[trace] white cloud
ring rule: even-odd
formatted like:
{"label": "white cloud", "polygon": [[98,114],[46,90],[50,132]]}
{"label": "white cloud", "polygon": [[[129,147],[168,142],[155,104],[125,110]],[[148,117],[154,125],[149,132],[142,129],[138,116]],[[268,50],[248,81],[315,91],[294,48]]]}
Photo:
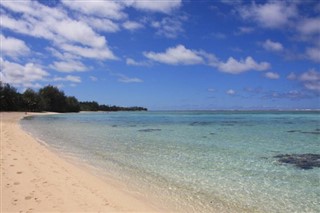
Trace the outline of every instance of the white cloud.
{"label": "white cloud", "polygon": [[51,47],[47,47],[46,50],[50,52],[53,56],[61,60],[80,60],[81,58],[81,57],[70,53],[65,51],[62,53],[58,51],[58,50]]}
{"label": "white cloud", "polygon": [[206,62],[205,63],[210,66],[214,66],[214,67],[218,66],[219,62],[218,58],[213,54],[211,53],[206,53],[208,52],[201,50],[196,51],[194,52],[199,56],[200,56],[204,59],[205,59]]}
{"label": "white cloud", "polygon": [[125,22],[124,22],[122,26],[126,29],[132,31],[145,27],[143,25],[137,22],[131,21],[127,21]]}
{"label": "white cloud", "polygon": [[188,65],[204,63],[204,62],[203,58],[196,53],[197,52],[186,48],[182,45],[178,45],[175,47],[169,48],[163,53],[148,52],[144,52],[145,57],[149,58],[148,59],[167,64],[176,65]]}
{"label": "white cloud", "polygon": [[264,49],[268,50],[269,51],[273,51],[278,52],[283,50],[284,49],[282,44],[278,42],[275,42],[269,39],[267,39],[262,45]]}
{"label": "white cloud", "polygon": [[265,72],[265,77],[271,79],[275,79],[273,80],[278,79],[280,78],[280,75],[277,73],[273,72],[267,72],[266,74]]}
{"label": "white cloud", "polygon": [[127,58],[126,60],[126,64],[128,65],[135,66],[150,66],[151,64],[149,62],[145,61],[138,62],[131,58]]}
{"label": "white cloud", "polygon": [[94,76],[89,76],[90,80],[93,81],[98,81],[98,78]]}
{"label": "white cloud", "polygon": [[114,22],[108,19],[104,18],[85,17],[81,17],[81,20],[98,31],[106,32],[111,33],[118,32],[120,29],[120,27]]}
{"label": "white cloud", "polygon": [[220,71],[233,74],[237,74],[252,70],[261,71],[262,71],[266,70],[270,68],[270,64],[266,62],[261,62],[259,63],[255,61],[252,57],[248,56],[245,60],[242,60],[238,61],[232,57],[228,57],[230,58],[226,61],[228,62],[220,62],[217,66]]}
{"label": "white cloud", "polygon": [[28,85],[37,81],[44,81],[47,76],[49,76],[49,73],[43,70],[39,65],[32,63],[28,63],[24,65],[23,65],[5,60],[1,58],[0,57],[1,78],[3,82],[12,84],[20,86],[24,86],[28,84]]}
{"label": "white cloud", "polygon": [[164,18],[160,21],[155,21],[151,22],[151,27],[155,28],[157,30],[156,33],[158,35],[163,36],[169,38],[173,38],[171,39],[178,37],[181,33],[185,32],[184,31],[182,27],[182,21],[183,21],[187,18],[184,16],[181,16],[177,17],[166,17]]}
{"label": "white cloud", "polygon": [[231,95],[235,95],[237,93],[232,89],[230,89],[226,91],[226,94]]}
{"label": "white cloud", "polygon": [[67,44],[64,44],[60,46],[60,48],[73,54],[76,55],[87,58],[102,59],[111,59],[113,60],[118,59],[114,55],[111,50],[110,51],[107,47],[101,48],[95,48],[85,47]]}
{"label": "white cloud", "polygon": [[295,80],[297,77],[295,73],[291,72],[287,77],[288,80]]}
{"label": "white cloud", "polygon": [[303,73],[299,76],[299,80],[304,81],[320,81],[320,73],[316,71],[313,69],[312,69],[308,71]]}
{"label": "white cloud", "polygon": [[306,51],[306,55],[307,59],[312,60],[312,61],[320,63],[320,47],[309,47],[311,48],[307,48]]}
{"label": "white cloud", "polygon": [[119,82],[126,83],[142,83],[143,81],[142,79],[138,78],[131,78],[125,75],[121,74],[115,74],[119,77],[118,80]]}
{"label": "white cloud", "polygon": [[19,56],[28,55],[30,51],[30,50],[27,46],[24,41],[11,37],[5,37],[4,35],[0,34],[0,51],[2,55],[7,56],[11,56],[9,57],[15,58]]}
{"label": "white cloud", "polygon": [[235,33],[239,35],[242,34],[248,34],[253,32],[254,30],[254,28],[250,27],[238,27],[238,32]]}
{"label": "white cloud", "polygon": [[287,78],[290,80],[297,80],[303,84],[303,85],[306,89],[318,92],[320,92],[320,72],[317,71],[313,69],[312,69],[308,71],[301,74],[302,75],[297,75],[294,73],[290,73],[290,74]]}
{"label": "white cloud", "polygon": [[287,3],[284,1],[271,1],[264,4],[256,4],[254,1],[251,6],[247,7],[247,6],[240,7],[239,11],[242,18],[249,20],[253,20],[257,22],[261,27],[272,28],[278,28],[283,26],[289,23],[290,19],[296,17],[298,14],[295,4],[291,4]]}
{"label": "white cloud", "polygon": [[71,9],[78,11],[79,11],[85,14],[108,18],[119,20],[120,19],[126,18],[127,15],[122,11],[123,9],[123,5],[118,2],[114,1],[107,0],[91,1],[78,1],[62,0],[62,3]]}
{"label": "white cloud", "polygon": [[97,34],[86,24],[83,22],[72,20],[63,20],[58,22],[58,26],[50,26],[52,32],[56,33],[61,36],[65,38],[67,41],[76,42],[83,45],[87,45],[93,47],[101,48],[105,46],[106,45],[106,41],[104,37]]}
{"label": "white cloud", "polygon": [[182,0],[174,0],[166,1],[168,0],[162,1],[150,1],[132,0],[127,0],[124,2],[128,5],[126,6],[131,6],[137,9],[154,12],[158,12],[169,13],[178,8],[181,6]]}
{"label": "white cloud", "polygon": [[320,34],[320,18],[308,18],[304,19],[297,24],[297,30],[301,33],[305,35]]}
{"label": "white cloud", "polygon": [[80,72],[88,70],[88,69],[82,62],[78,61],[69,60],[67,61],[56,61],[51,65],[50,66],[51,68],[56,70],[60,72]]}
{"label": "white cloud", "polygon": [[52,80],[57,81],[68,81],[76,83],[81,83],[81,78],[78,76],[68,75],[65,77],[56,77]]}
{"label": "white cloud", "polygon": [[[1,5],[14,12],[18,12],[15,16],[16,18],[11,17],[6,14],[1,14],[1,19],[2,21],[1,26],[3,27],[19,33],[38,38],[43,38],[53,42],[54,45],[61,49],[61,46],[65,44],[70,45],[80,45],[85,49],[94,49],[98,54],[98,59],[111,59],[115,58],[113,54],[107,45],[107,42],[104,36],[100,35],[91,28],[86,22],[70,18],[67,13],[60,7],[48,7],[35,1],[23,1],[20,6],[16,7],[14,6],[17,5],[7,1],[1,1]],[[93,53],[90,58],[95,58]],[[97,22],[93,26],[97,27]]]}
{"label": "white cloud", "polygon": [[317,81],[311,81],[309,82],[305,82],[304,85],[307,89],[320,92],[320,83],[319,81],[315,82]]}
{"label": "white cloud", "polygon": [[232,57],[231,57],[225,62],[218,59],[214,54],[208,53],[202,50],[191,50],[186,48],[182,45],[178,45],[175,47],[167,48],[165,52],[161,53],[149,52],[143,52],[144,56],[151,60],[156,61],[162,63],[174,65],[184,65],[205,64],[214,67],[218,68],[219,71],[234,74],[238,74],[252,70],[263,71],[268,69],[272,66],[267,62],[257,62],[249,55],[244,61],[242,59],[238,61]]}

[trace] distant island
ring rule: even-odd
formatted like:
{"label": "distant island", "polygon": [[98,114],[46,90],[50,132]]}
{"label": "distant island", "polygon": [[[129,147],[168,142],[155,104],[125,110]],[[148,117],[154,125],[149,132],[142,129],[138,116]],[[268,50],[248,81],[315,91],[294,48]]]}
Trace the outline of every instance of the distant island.
{"label": "distant island", "polygon": [[25,111],[38,112],[47,111],[65,113],[69,112],[92,111],[147,111],[147,108],[135,106],[131,107],[124,107],[112,105],[107,105],[103,104],[101,105],[95,101],[88,101],[80,102],[76,97],[72,96],[66,96],[64,92],[60,90],[56,87],[51,85],[46,86],[42,88],[37,92],[29,88],[25,92],[21,93],[17,92],[17,89],[9,84],[0,81],[0,111]]}

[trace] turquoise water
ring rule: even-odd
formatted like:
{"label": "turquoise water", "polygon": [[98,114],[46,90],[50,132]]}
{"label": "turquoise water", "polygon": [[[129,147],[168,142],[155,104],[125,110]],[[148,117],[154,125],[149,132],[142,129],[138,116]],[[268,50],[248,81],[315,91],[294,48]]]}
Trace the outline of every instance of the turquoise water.
{"label": "turquoise water", "polygon": [[320,154],[320,114],[315,112],[120,112],[118,113],[94,113],[64,114],[34,117],[30,117],[21,121],[22,127],[41,140],[45,141],[49,146],[67,155],[79,158],[84,162],[94,166],[128,185],[131,190],[153,201],[158,205],[168,206],[176,211],[187,212],[320,212],[320,168],[302,169],[293,165],[281,163],[273,156],[281,154],[302,154],[309,153]]}

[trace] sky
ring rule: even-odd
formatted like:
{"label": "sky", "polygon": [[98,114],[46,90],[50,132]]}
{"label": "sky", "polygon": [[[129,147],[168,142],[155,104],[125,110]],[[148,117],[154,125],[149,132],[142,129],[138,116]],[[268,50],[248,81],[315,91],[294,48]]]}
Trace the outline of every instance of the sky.
{"label": "sky", "polygon": [[22,92],[29,87],[35,90],[47,85],[54,85],[64,91],[66,95],[76,97],[81,101],[97,101],[101,104],[128,106],[143,106],[153,110],[201,110],[236,109],[320,109],[320,2],[313,0],[268,1],[248,0],[125,0],[81,0],[76,1],[66,0],[18,1],[0,0],[0,7],[0,52],[1,81],[12,85]]}

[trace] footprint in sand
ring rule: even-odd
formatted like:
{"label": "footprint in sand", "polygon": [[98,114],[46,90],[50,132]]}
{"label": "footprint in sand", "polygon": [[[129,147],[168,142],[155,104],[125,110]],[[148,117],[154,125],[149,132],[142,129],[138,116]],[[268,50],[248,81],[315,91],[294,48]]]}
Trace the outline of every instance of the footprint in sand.
{"label": "footprint in sand", "polygon": [[17,205],[17,203],[18,199],[14,199],[12,202],[13,205]]}
{"label": "footprint in sand", "polygon": [[33,197],[31,196],[27,196],[26,195],[25,200],[29,200]]}
{"label": "footprint in sand", "polygon": [[22,174],[22,171],[18,171],[17,174]]}
{"label": "footprint in sand", "polygon": [[39,203],[42,201],[37,198],[34,198],[35,201]]}

